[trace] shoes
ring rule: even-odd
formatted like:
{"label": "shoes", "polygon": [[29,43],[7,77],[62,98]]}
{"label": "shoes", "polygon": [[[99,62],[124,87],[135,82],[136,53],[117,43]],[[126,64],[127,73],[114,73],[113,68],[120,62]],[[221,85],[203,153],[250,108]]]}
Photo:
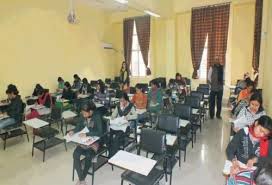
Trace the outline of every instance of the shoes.
{"label": "shoes", "polygon": [[222,121],[222,117],[220,115],[215,117],[217,117],[217,119],[221,119]]}

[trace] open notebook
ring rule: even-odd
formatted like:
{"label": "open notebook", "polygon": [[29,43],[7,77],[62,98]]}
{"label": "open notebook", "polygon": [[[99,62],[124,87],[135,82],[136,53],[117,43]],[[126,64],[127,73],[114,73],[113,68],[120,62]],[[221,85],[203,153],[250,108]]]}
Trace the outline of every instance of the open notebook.
{"label": "open notebook", "polygon": [[[231,170],[232,164],[232,162],[228,160],[226,160],[225,163],[223,170],[223,174],[225,175],[229,175]],[[241,170],[256,170],[256,167],[249,168],[245,165],[247,164],[241,163],[243,162],[238,161],[239,163],[239,167],[240,165]]]}

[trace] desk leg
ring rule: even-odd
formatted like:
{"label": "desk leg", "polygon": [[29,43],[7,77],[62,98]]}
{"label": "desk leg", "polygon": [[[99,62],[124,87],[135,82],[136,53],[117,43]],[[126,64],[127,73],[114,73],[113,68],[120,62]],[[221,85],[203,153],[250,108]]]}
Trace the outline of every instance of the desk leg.
{"label": "desk leg", "polygon": [[32,158],[34,155],[34,147],[35,139],[34,128],[33,130],[33,138],[32,151]]}
{"label": "desk leg", "polygon": [[44,142],[43,155],[43,163],[45,160],[45,152],[46,144],[46,140],[42,141]]}

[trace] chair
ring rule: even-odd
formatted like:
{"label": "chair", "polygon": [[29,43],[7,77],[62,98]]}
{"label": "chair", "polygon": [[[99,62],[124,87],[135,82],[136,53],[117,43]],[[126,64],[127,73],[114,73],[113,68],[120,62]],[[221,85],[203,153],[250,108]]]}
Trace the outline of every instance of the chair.
{"label": "chair", "polygon": [[203,120],[204,123],[204,117],[205,119],[206,112],[204,106],[205,108],[204,94],[203,92],[195,91],[191,91],[191,96],[195,96],[200,98],[200,107],[202,107],[198,110],[200,111],[201,117]]}
{"label": "chair", "polygon": [[200,89],[201,88],[204,88],[209,89],[210,88],[209,84],[199,84]]}
{"label": "chair", "polygon": [[[202,128],[201,113],[200,98],[196,96],[187,96],[185,99],[185,103],[186,105],[190,105],[192,108],[192,118],[191,120],[193,132],[195,133],[198,127],[200,129],[200,133]],[[196,137],[195,135],[195,139],[196,141]]]}
{"label": "chair", "polygon": [[96,87],[96,86],[98,82],[94,80],[91,80],[90,83],[91,88],[92,87]]}
{"label": "chair", "polygon": [[[190,142],[192,143],[192,149],[193,147],[193,138],[195,133],[193,131],[191,127],[192,111],[192,109],[190,105],[180,104],[175,104],[174,107],[174,115],[179,117],[180,121],[188,121],[188,124],[184,127],[185,126],[180,126],[180,134],[179,132],[180,140],[180,150],[184,151],[184,162],[186,161],[186,157],[187,147]],[[180,157],[180,152],[179,155]]]}
{"label": "chair", "polygon": [[[106,155],[108,152],[110,142],[109,139],[108,125],[106,121],[103,121],[103,134],[98,141],[100,146],[94,158],[93,158],[91,167],[88,172],[89,173],[87,174],[92,176],[92,185],[94,184],[94,182],[95,172],[97,171],[106,164],[107,164],[108,160],[109,157]],[[74,172],[75,174],[74,162],[73,164],[72,181],[74,181]],[[82,159],[81,162],[84,163],[85,159]]]}
{"label": "chair", "polygon": [[111,79],[110,78],[106,78],[105,81],[106,84],[111,84]]}
{"label": "chair", "polygon": [[[50,124],[57,123],[58,129],[61,128],[61,131],[64,136],[63,127],[62,111],[62,108],[61,107],[53,106],[51,109],[51,113],[48,121],[49,121]],[[59,124],[60,122],[60,126]]]}
{"label": "chair", "polygon": [[[143,150],[147,152],[152,153],[153,153],[152,159],[156,160],[157,162],[155,166],[151,171],[148,176],[146,176],[127,170],[121,174],[121,185],[123,185],[124,181],[126,181],[135,185],[155,185],[159,183],[159,182],[164,176],[164,174],[167,180],[166,170],[165,172],[166,156],[166,152],[165,148],[166,144],[166,136],[164,132],[159,131],[151,129],[142,129],[141,136],[140,144],[137,147],[137,154],[140,155],[142,149]],[[163,166],[163,168],[161,168],[161,163]]]}
{"label": "chair", "polygon": [[4,131],[4,132],[0,134],[0,138],[4,141],[3,146],[4,151],[6,148],[6,144],[7,140],[16,137],[26,135],[27,137],[28,143],[29,141],[29,137],[26,126],[23,124],[24,116],[24,110],[27,104],[23,103],[23,109],[22,111],[20,120],[15,124],[13,125],[11,125],[3,129]]}
{"label": "chair", "polygon": [[136,92],[136,88],[134,87],[130,87],[130,94],[135,94]]}
{"label": "chair", "polygon": [[179,159],[178,157],[179,163],[179,167],[180,165],[180,151],[179,147],[176,147],[180,145],[179,138],[180,140],[179,133],[179,118],[176,116],[168,114],[161,114],[163,115],[159,115],[158,120],[157,128],[158,130],[166,132],[168,134],[177,136],[178,144],[179,145],[167,146],[167,154],[169,155],[168,160],[168,164],[166,169],[168,174],[170,175],[170,185],[172,184],[172,172],[177,160],[175,156],[178,150],[179,152]]}
{"label": "chair", "polygon": [[118,76],[114,78],[114,81],[119,83],[120,81],[121,83],[121,78]]}
{"label": "chair", "polygon": [[114,82],[110,84],[110,88],[113,89],[120,89],[120,86],[118,82]]}

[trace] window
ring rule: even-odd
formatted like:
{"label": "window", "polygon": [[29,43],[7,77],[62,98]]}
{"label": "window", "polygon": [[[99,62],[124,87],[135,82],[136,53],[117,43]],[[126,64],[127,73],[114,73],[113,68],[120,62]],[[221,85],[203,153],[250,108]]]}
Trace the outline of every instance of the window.
{"label": "window", "polygon": [[142,55],[139,44],[138,39],[135,22],[134,21],[133,32],[132,50],[131,61],[130,69],[131,73],[131,76],[139,77],[140,76],[146,76],[146,67],[144,63]]}
{"label": "window", "polygon": [[200,68],[198,72],[199,72],[199,78],[203,80],[206,80],[207,78],[207,68],[208,52],[208,35],[207,35],[204,48],[201,61],[200,66]]}

